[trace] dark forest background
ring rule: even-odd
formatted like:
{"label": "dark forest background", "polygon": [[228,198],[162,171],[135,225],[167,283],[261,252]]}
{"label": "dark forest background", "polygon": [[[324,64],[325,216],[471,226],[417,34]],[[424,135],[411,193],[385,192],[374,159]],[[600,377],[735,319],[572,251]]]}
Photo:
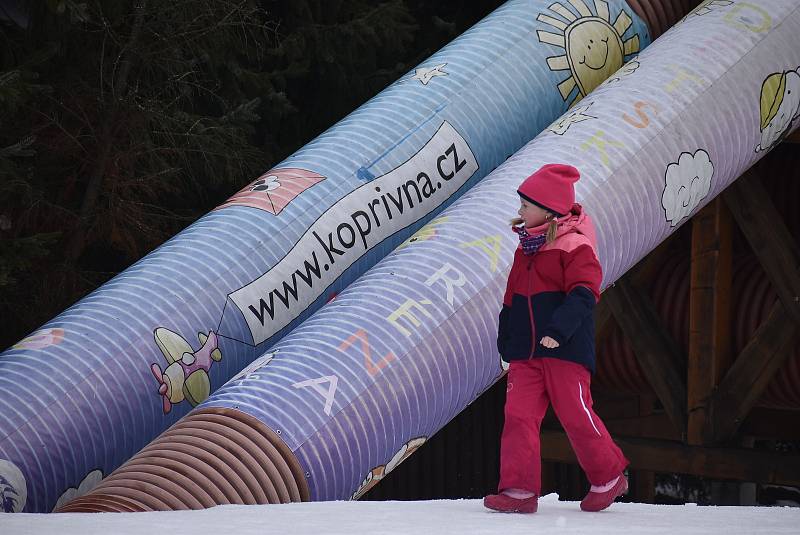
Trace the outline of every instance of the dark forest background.
{"label": "dark forest background", "polygon": [[502,4],[502,0],[295,0],[279,1],[257,0],[1,0],[0,9],[0,350],[8,347],[181,230],[269,168],[284,159]]}

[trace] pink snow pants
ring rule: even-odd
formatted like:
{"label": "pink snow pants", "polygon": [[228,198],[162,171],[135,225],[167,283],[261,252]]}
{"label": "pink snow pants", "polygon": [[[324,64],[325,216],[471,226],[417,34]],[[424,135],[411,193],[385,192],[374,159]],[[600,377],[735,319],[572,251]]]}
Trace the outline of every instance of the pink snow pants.
{"label": "pink snow pants", "polygon": [[519,489],[541,495],[541,479],[540,426],[550,402],[568,437],[580,464],[591,484],[600,486],[612,480],[622,473],[628,462],[618,446],[614,443],[604,425],[592,408],[593,404],[590,391],[590,373],[583,365],[555,358],[534,358],[529,360],[511,362],[508,374],[507,395],[505,406],[505,421],[501,439],[499,492],[508,489]]}

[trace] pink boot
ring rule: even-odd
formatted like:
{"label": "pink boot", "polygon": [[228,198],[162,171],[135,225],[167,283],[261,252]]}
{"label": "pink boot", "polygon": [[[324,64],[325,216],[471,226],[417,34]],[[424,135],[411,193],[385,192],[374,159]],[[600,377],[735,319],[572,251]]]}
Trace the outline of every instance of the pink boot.
{"label": "pink boot", "polygon": [[536,495],[525,498],[515,498],[503,493],[485,496],[484,501],[484,505],[486,508],[501,512],[510,513],[535,513],[538,508],[538,500]]}
{"label": "pink boot", "polygon": [[614,483],[610,483],[599,489],[593,486],[581,503],[581,510],[589,512],[597,512],[606,509],[614,502],[616,498],[626,493],[628,489],[628,482],[625,476],[621,474]]}

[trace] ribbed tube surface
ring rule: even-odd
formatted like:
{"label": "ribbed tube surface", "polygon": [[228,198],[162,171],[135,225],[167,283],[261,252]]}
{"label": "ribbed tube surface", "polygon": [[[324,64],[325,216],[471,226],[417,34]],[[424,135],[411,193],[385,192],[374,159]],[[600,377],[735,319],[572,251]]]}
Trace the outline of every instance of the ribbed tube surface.
{"label": "ribbed tube surface", "polygon": [[305,501],[309,500],[309,490],[300,464],[278,435],[251,416],[233,409],[206,408],[191,413],[124,464],[89,493],[62,506],[55,512],[119,512],[194,509],[206,508],[222,504],[260,504]]}

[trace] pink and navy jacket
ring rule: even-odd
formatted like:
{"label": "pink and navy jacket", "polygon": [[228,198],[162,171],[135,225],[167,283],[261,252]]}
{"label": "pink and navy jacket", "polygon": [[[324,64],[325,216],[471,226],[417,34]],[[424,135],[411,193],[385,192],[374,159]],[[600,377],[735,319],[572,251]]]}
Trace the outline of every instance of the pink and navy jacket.
{"label": "pink and navy jacket", "polygon": [[[585,214],[579,204],[574,204],[566,217],[558,225],[557,239],[530,255],[525,255],[521,247],[517,248],[508,281],[501,313],[497,344],[501,356],[506,362],[541,357],[557,358],[582,364],[594,374],[595,368],[595,355],[593,310],[599,299],[602,270],[596,254],[596,239],[594,227],[589,216]],[[559,347],[552,349],[545,348],[538,342],[547,335],[559,342]],[[531,235],[546,231],[547,223],[540,227],[527,230]]]}

